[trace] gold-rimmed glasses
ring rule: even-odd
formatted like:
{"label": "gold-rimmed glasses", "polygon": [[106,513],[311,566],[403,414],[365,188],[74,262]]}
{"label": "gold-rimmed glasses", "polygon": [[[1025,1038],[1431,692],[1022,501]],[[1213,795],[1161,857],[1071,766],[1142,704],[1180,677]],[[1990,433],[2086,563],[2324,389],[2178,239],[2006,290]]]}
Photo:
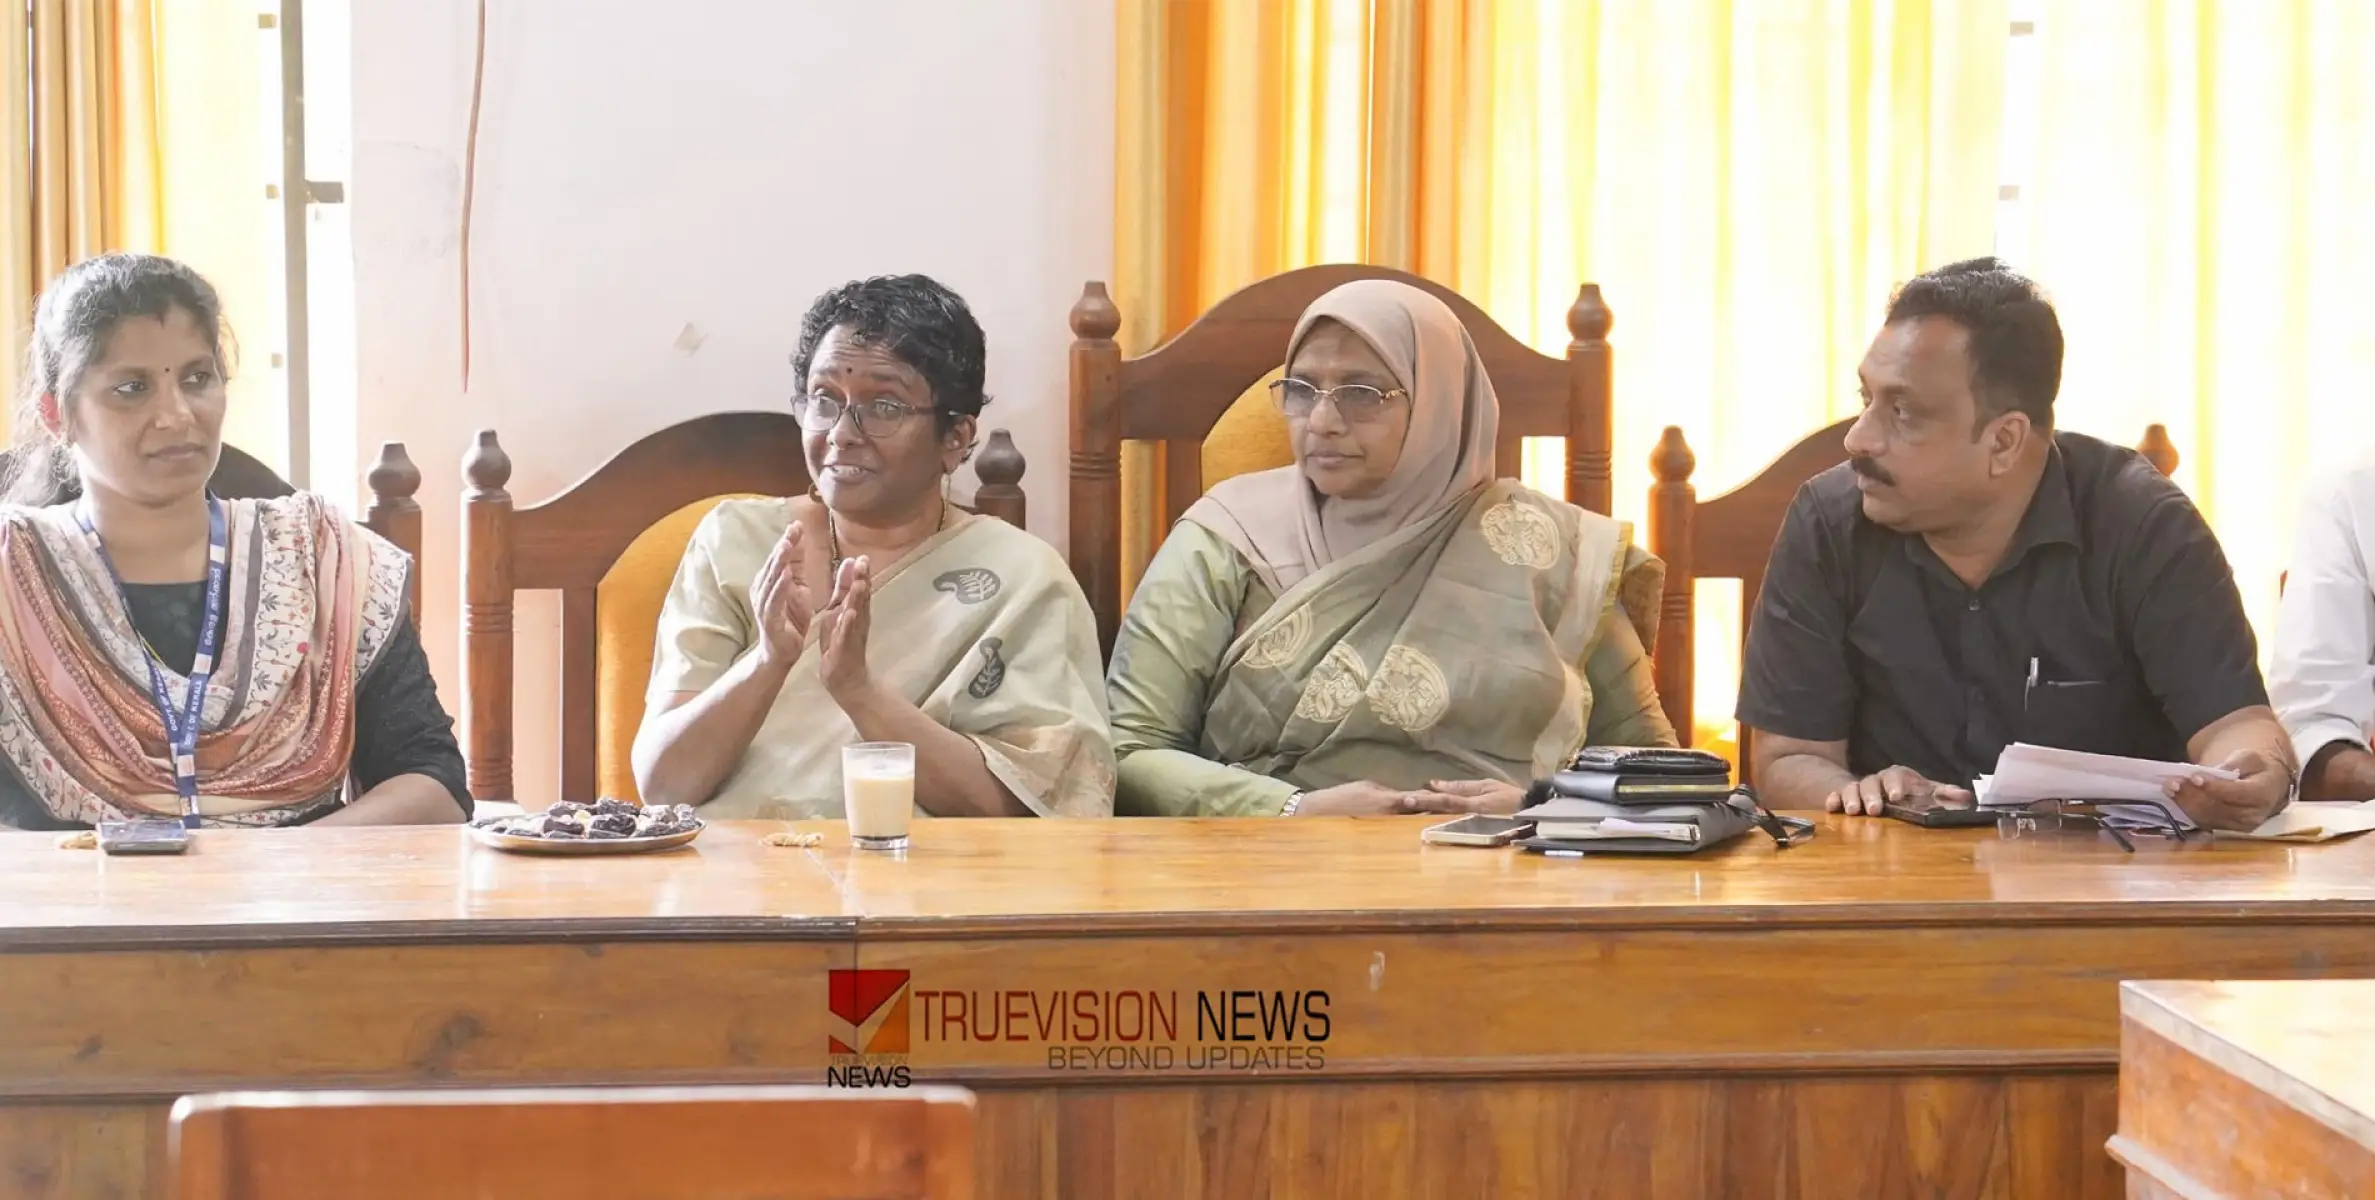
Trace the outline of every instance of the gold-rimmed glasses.
{"label": "gold-rimmed glasses", "polygon": [[1269,387],[1275,404],[1284,415],[1293,420],[1307,419],[1321,401],[1330,400],[1347,423],[1366,423],[1381,419],[1392,402],[1408,395],[1401,388],[1383,389],[1368,384],[1350,383],[1324,389],[1298,378],[1286,377],[1272,382]]}

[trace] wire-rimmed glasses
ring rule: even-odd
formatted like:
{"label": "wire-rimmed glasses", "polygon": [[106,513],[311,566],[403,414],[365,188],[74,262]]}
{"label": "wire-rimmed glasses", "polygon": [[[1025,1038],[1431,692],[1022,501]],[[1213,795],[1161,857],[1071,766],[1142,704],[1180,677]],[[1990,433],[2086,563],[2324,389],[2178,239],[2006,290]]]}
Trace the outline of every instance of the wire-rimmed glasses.
{"label": "wire-rimmed glasses", "polygon": [[2163,817],[2142,816],[2145,807],[2123,812],[2117,825],[2104,815],[2096,804],[2042,799],[2018,808],[2004,810],[1997,818],[1998,837],[2009,840],[2031,835],[2051,835],[2067,831],[2106,832],[2128,853],[2136,851],[2130,831],[2181,840],[2198,831]]}
{"label": "wire-rimmed glasses", "polygon": [[1400,388],[1382,389],[1366,384],[1350,383],[1324,389],[1295,377],[1285,377],[1268,384],[1274,403],[1286,417],[1296,420],[1307,419],[1322,400],[1331,401],[1342,418],[1349,423],[1366,423],[1381,419],[1392,402],[1408,395]]}
{"label": "wire-rimmed glasses", "polygon": [[887,397],[854,404],[826,392],[815,392],[794,398],[791,408],[803,429],[813,432],[829,432],[837,426],[845,413],[853,414],[860,432],[870,438],[889,437],[917,414],[936,411],[932,408],[914,406]]}

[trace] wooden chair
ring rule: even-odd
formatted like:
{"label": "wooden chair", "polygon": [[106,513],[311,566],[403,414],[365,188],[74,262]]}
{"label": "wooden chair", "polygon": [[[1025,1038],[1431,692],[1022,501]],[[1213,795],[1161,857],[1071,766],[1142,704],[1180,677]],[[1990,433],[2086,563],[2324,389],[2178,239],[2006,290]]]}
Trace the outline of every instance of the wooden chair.
{"label": "wooden chair", "polygon": [[774,1200],[861,1196],[886,1200],[968,1200],[974,1193],[974,1099],[963,1088],[925,1087],[894,1091],[846,1091],[811,1086],[242,1093],[183,1097],[171,1110],[170,1169],[176,1200],[420,1200],[431,1197],[498,1197],[508,1200]]}
{"label": "wooden chair", "polygon": [[[1668,426],[1653,456],[1647,546],[1667,567],[1654,669],[1662,704],[1679,737],[1688,743],[1693,725],[1695,580],[1709,578],[1740,579],[1743,647],[1771,550],[1791,501],[1806,480],[1847,460],[1843,440],[1853,420],[1843,420],[1801,440],[1755,477],[1722,496],[1701,503],[1690,481],[1696,460],[1679,427]],[[2172,474],[2180,460],[2163,424],[2150,425],[2137,449],[2165,475]],[[1739,751],[1743,781],[1748,774],[1750,730],[1741,729]]]}
{"label": "wooden chair", "polygon": [[[801,430],[789,412],[730,412],[698,417],[647,435],[559,494],[533,506],[516,509],[506,486],[512,463],[492,430],[481,430],[465,461],[463,505],[465,698],[462,721],[470,788],[478,800],[512,801],[513,594],[524,589],[562,592],[559,765],[562,797],[590,801],[602,790],[596,773],[602,747],[597,590],[637,539],[666,520],[674,548],[659,546],[665,571],[639,585],[653,614],[698,515],[686,511],[735,495],[792,496],[808,489]],[[970,509],[1023,527],[1027,510],[1019,481],[1026,467],[1007,430],[991,431],[974,461],[982,485]],[[612,742],[630,741],[641,714],[638,679],[635,711],[616,720]],[[653,630],[641,629],[641,652],[648,656]],[[624,763],[624,748],[614,747],[613,759]]]}
{"label": "wooden chair", "polygon": [[1611,353],[1606,338],[1613,320],[1596,284],[1584,284],[1566,318],[1572,340],[1563,360],[1529,349],[1467,299],[1432,281],[1392,269],[1359,265],[1325,265],[1294,270],[1253,283],[1221,300],[1170,341],[1140,357],[1124,359],[1114,339],[1121,319],[1102,282],[1089,282],[1072,310],[1070,548],[1074,570],[1097,616],[1102,642],[1109,652],[1121,614],[1122,529],[1119,460],[1123,440],[1141,439],[1163,443],[1166,484],[1153,529],[1158,536],[1203,494],[1202,444],[1225,412],[1253,384],[1280,366],[1291,331],[1304,310],[1324,292],[1357,279],[1392,279],[1422,288],[1444,300],[1464,323],[1482,355],[1502,405],[1497,462],[1502,474],[1516,474],[1525,436],[1550,436],[1568,439],[1567,500],[1601,514],[1610,509]]}
{"label": "wooden chair", "polygon": [[[420,621],[422,528],[420,508],[415,498],[423,477],[399,441],[384,442],[378,460],[366,478],[373,498],[362,523],[410,555],[415,566],[411,574],[409,603],[416,629]],[[291,495],[296,489],[259,460],[232,445],[223,444],[209,485],[217,495],[232,499],[267,499]],[[0,479],[12,474],[8,451],[0,451]],[[61,502],[77,494],[78,489],[69,484],[55,499]]]}

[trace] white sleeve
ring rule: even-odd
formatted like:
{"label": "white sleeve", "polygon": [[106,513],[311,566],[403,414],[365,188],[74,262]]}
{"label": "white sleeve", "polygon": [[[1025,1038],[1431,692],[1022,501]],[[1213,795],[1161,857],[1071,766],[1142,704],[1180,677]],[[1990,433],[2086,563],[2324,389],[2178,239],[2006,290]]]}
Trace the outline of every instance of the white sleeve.
{"label": "white sleeve", "polygon": [[2292,563],[2284,586],[2273,644],[2270,695],[2304,768],[2318,751],[2338,741],[2366,748],[2375,719],[2375,583],[2369,582],[2368,549],[2375,536],[2375,461],[2320,479],[2305,496],[2301,506]]}

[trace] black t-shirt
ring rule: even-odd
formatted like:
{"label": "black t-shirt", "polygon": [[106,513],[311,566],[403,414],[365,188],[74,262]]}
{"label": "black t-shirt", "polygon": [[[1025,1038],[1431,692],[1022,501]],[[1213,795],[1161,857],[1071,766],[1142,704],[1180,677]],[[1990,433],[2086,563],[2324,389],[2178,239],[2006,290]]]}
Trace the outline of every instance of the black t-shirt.
{"label": "black t-shirt", "polygon": [[2186,761],[2188,740],[2234,710],[2268,704],[2254,640],[2230,569],[2212,531],[2182,491],[2134,452],[2077,434],[2061,432],[2008,555],[1979,589],[1968,588],[1917,535],[1894,532],[1866,519],[1852,471],[1842,464],[1800,488],[1777,539],[1751,622],[1736,716],[1749,727],[1800,740],[1848,742],[1848,768],[1862,776],[1899,764],[1939,782],[1962,784],[1993,771],[2000,750],[2014,741],[2167,761]]}
{"label": "black t-shirt", "polygon": [[[473,810],[452,720],[442,705],[416,632],[409,619],[402,621],[356,690],[355,737],[349,772],[357,796],[398,775],[421,774],[442,783],[465,815]],[[172,584],[129,584],[123,590],[132,624],[168,668],[186,675],[195,659],[205,600],[204,581]],[[81,826],[56,819],[26,788],[13,769],[0,760],[0,824],[25,829],[67,829]],[[299,819],[310,819],[336,810],[333,805]]]}

